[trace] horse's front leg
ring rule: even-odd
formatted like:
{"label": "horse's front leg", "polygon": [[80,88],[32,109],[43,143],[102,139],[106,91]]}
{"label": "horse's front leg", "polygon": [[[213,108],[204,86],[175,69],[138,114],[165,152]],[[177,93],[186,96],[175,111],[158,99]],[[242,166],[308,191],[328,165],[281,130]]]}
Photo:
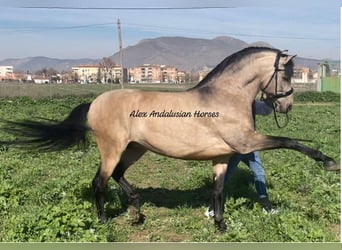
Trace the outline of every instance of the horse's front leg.
{"label": "horse's front leg", "polygon": [[225,157],[221,159],[213,161],[214,173],[214,183],[213,198],[214,218],[215,224],[217,227],[221,232],[225,232],[227,230],[227,226],[224,220],[223,214],[224,212],[224,202],[225,200],[223,191],[224,189],[224,181],[226,172],[228,167],[228,163],[229,157]]}
{"label": "horse's front leg", "polygon": [[282,148],[291,149],[299,152],[317,161],[323,162],[323,166],[326,170],[331,171],[339,170],[340,169],[340,165],[336,163],[336,161],[332,158],[322,153],[321,151],[311,148],[300,143],[300,140],[283,137],[270,136],[266,136],[266,138],[264,141],[263,149],[275,149]]}
{"label": "horse's front leg", "polygon": [[283,137],[264,135],[252,132],[243,136],[245,137],[240,137],[238,142],[233,144],[239,153],[244,154],[259,150],[281,149],[281,148],[294,150],[299,152],[317,161],[323,162],[323,167],[329,171],[333,171],[340,170],[340,164],[337,164],[334,159],[324,154],[320,151],[301,144],[300,141],[305,141],[307,140],[294,139],[286,137]]}

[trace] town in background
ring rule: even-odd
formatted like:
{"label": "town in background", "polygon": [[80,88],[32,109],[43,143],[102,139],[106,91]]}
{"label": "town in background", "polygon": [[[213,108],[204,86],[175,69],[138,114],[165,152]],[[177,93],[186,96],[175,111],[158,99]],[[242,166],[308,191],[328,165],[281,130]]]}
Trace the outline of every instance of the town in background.
{"label": "town in background", "polygon": [[[28,72],[15,72],[14,67],[10,65],[8,66],[0,66],[0,83],[24,83],[47,84],[116,84],[122,83],[137,84],[176,84],[195,83],[201,81],[212,69],[206,68],[196,72],[189,72],[177,69],[175,66],[168,65],[148,64],[139,65],[128,69],[114,63],[109,58],[105,58],[97,65],[80,65],[67,72],[58,72],[51,68],[49,69],[45,68],[34,73]],[[292,80],[292,83],[297,91],[309,90],[312,91],[327,91],[340,92],[340,70],[331,69],[328,62],[324,62],[317,65],[317,71],[313,70],[308,67],[296,67]]]}

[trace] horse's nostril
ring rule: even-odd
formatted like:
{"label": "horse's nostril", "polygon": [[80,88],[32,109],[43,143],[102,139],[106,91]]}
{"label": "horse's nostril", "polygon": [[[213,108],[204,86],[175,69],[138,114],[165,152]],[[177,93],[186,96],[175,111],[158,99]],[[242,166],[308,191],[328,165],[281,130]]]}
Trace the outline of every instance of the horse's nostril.
{"label": "horse's nostril", "polygon": [[288,112],[292,110],[292,104],[290,104],[287,109],[287,113]]}

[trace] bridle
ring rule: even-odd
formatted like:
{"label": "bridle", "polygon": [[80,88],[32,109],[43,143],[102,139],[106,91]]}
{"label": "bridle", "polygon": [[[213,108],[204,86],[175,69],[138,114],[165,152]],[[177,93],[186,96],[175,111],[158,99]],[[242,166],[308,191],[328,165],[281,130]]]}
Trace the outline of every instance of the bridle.
{"label": "bridle", "polygon": [[[276,111],[276,107],[273,100],[286,97],[292,94],[294,90],[293,90],[292,86],[291,89],[283,93],[282,92],[278,93],[278,72],[283,71],[285,71],[285,69],[279,69],[279,62],[281,57],[286,55],[282,53],[284,52],[279,51],[277,54],[274,64],[274,71],[271,77],[264,88],[260,90],[263,92],[261,97],[260,99],[264,101],[267,100],[271,100],[274,116],[278,128],[282,128],[286,127],[289,121],[288,111],[285,112],[286,119],[285,124],[281,126],[278,121],[278,119]],[[263,95],[273,79],[275,80],[275,89],[274,94],[266,94],[266,98],[265,99]]]}

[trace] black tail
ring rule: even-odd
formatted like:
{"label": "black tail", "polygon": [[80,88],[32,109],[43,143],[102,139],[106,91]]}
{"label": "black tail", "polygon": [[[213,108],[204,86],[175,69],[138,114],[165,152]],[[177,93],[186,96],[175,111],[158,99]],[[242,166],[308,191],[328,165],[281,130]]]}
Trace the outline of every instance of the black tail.
{"label": "black tail", "polygon": [[86,133],[91,129],[86,124],[88,111],[91,103],[85,103],[87,104],[82,104],[73,109],[69,115],[64,121],[58,122],[46,121],[42,122],[26,120],[18,122],[8,121],[2,121],[3,125],[0,130],[4,131],[15,136],[17,139],[10,141],[0,142],[1,143],[7,145],[12,145],[30,149],[35,149],[43,151],[57,151],[71,147],[75,145],[86,147],[87,143]]}

